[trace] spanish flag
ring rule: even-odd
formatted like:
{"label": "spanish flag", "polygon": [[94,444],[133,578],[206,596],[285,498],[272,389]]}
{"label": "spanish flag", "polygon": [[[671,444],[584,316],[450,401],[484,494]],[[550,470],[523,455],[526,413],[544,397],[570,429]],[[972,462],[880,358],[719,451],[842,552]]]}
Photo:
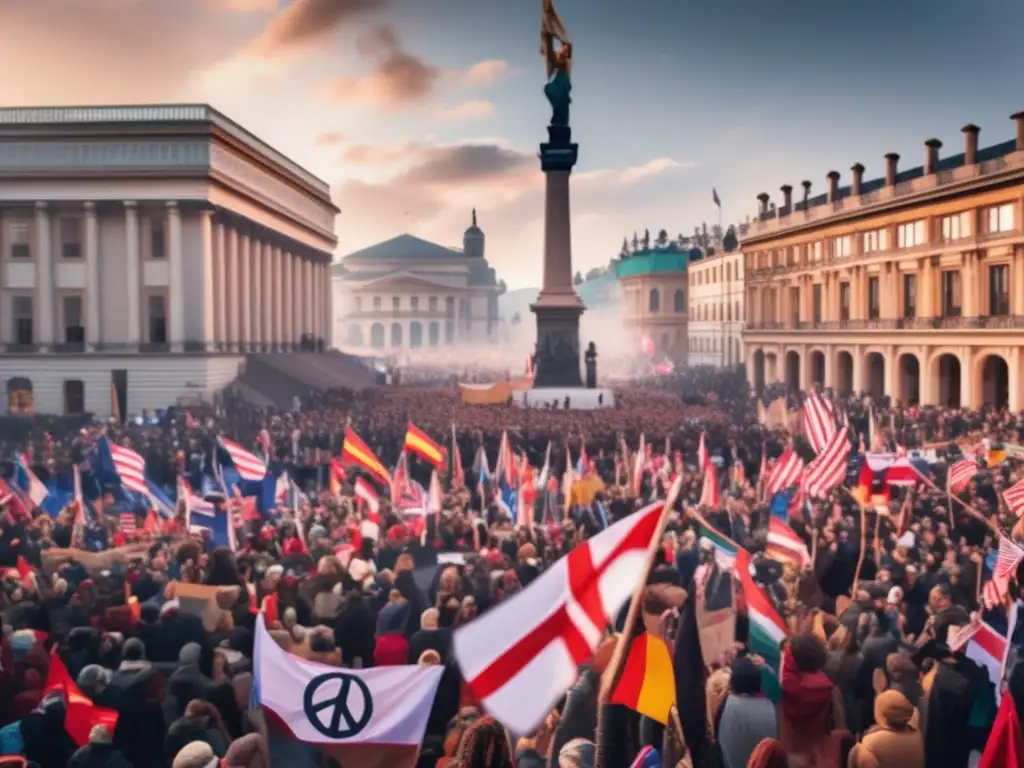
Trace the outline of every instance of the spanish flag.
{"label": "spanish flag", "polygon": [[444,448],[435,442],[421,430],[409,422],[404,445],[404,451],[413,453],[431,464],[436,468],[444,470],[447,461],[447,454]]}
{"label": "spanish flag", "polygon": [[665,641],[646,632],[633,641],[619,682],[611,698],[611,703],[622,705],[663,724],[668,724],[670,711],[675,702],[675,680],[672,661]]}
{"label": "spanish flag", "polygon": [[387,485],[391,485],[391,475],[378,458],[349,426],[346,426],[345,437],[341,457],[342,463],[349,463],[365,470],[381,482]]}

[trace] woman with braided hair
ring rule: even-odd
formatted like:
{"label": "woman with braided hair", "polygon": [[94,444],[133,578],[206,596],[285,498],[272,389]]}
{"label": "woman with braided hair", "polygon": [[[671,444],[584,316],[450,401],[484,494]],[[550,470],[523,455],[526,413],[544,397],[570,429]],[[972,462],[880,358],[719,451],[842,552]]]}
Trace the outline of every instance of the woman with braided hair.
{"label": "woman with braided hair", "polygon": [[515,768],[508,736],[504,728],[491,717],[485,716],[472,724],[464,733],[457,752],[453,768]]}

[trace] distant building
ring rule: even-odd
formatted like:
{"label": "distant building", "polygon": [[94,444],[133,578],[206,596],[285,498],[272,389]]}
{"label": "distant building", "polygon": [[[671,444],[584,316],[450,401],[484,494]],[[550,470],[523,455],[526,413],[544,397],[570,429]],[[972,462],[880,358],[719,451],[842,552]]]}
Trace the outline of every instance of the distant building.
{"label": "distant building", "polygon": [[689,364],[728,367],[742,364],[744,360],[742,349],[742,336],[744,317],[744,284],[743,280],[744,258],[740,251],[720,252],[696,261],[691,261],[688,270],[689,296],[688,328],[689,342]]}
{"label": "distant building", "polygon": [[685,361],[688,350],[688,292],[687,273],[689,262],[698,252],[681,249],[674,241],[660,247],[645,246],[623,256],[615,265],[616,273],[621,286],[622,319],[638,354],[646,346],[656,358],[668,357],[677,361]]}
{"label": "distant building", "polygon": [[499,342],[501,327],[497,300],[506,288],[485,259],[485,235],[478,225],[474,209],[471,225],[465,232],[461,251],[405,234],[348,255],[333,268],[335,319],[335,339],[346,352],[360,353],[416,355],[419,351],[468,344]]}
{"label": "distant building", "polygon": [[840,392],[892,397],[902,403],[976,408],[986,404],[1019,412],[1024,406],[1024,169],[1024,112],[1011,116],[1016,123],[1016,138],[979,149],[977,125],[965,125],[963,151],[940,158],[941,141],[925,141],[924,164],[900,172],[896,153],[885,155],[885,174],[865,180],[863,164],[853,165],[851,184],[841,187],[839,172],[828,172],[826,194],[811,197],[811,181],[803,181],[803,199],[794,201],[792,186],[782,186],[782,205],[772,209],[767,193],[759,195],[760,215],[743,238],[748,316],[744,337],[749,380],[758,388],[781,380],[794,390],[824,385]]}

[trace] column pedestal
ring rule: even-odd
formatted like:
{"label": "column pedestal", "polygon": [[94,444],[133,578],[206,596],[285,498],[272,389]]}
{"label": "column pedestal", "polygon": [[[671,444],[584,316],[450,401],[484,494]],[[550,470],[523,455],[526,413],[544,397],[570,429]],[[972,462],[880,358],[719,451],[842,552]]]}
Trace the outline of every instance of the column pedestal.
{"label": "column pedestal", "polygon": [[548,126],[549,142],[540,145],[541,168],[545,175],[545,244],[543,284],[536,301],[530,308],[537,318],[537,359],[534,382],[534,388],[579,388],[583,386],[580,369],[579,319],[585,308],[572,284],[572,263],[569,178],[578,157],[578,145],[571,142],[571,129],[567,126]]}

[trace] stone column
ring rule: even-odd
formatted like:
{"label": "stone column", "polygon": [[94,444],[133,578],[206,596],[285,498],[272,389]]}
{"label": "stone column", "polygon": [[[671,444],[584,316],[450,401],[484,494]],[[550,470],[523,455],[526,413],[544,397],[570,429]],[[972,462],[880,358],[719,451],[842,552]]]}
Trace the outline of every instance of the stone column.
{"label": "stone column", "polygon": [[977,309],[978,305],[977,298],[982,287],[977,278],[977,260],[975,251],[968,251],[962,254],[962,268],[960,272],[961,296],[961,312],[964,317],[974,317],[978,315]]}
{"label": "stone column", "polygon": [[[210,208],[200,211],[200,230],[202,269],[202,287],[203,304],[200,342],[203,350],[216,350],[217,332],[217,302],[215,288],[216,261],[219,261],[217,250],[218,242],[215,232],[213,218],[214,212]],[[222,228],[219,236],[224,237]]]}
{"label": "stone column", "polygon": [[960,397],[961,407],[973,409],[979,408],[982,393],[976,392],[975,381],[975,359],[972,348],[968,346],[959,347],[961,366],[961,386]]}
{"label": "stone column", "polygon": [[251,287],[250,310],[251,335],[250,348],[256,351],[262,351],[262,346],[265,340],[262,331],[263,304],[262,300],[263,290],[263,243],[257,240],[252,240],[250,250]]}
{"label": "stone column", "polygon": [[232,226],[228,229],[226,259],[226,279],[223,299],[226,305],[226,348],[232,352],[239,352],[239,295],[241,288],[239,281],[239,257],[240,235],[236,227]]}
{"label": "stone column", "polygon": [[273,246],[272,251],[273,275],[272,338],[275,351],[281,351],[284,341],[283,308],[284,285],[283,278],[283,254],[280,246]]}
{"label": "stone column", "polygon": [[273,296],[275,285],[273,263],[273,248],[269,242],[263,242],[261,249],[260,262],[261,260],[262,286],[260,308],[261,339],[264,346],[264,351],[272,351],[274,342],[273,329]]}
{"label": "stone column", "polygon": [[168,240],[168,261],[170,308],[170,341],[172,351],[183,351],[185,338],[184,317],[185,312],[184,301],[184,271],[182,247],[182,227],[179,208],[177,202],[167,202]]}
{"label": "stone column", "polygon": [[126,335],[127,344],[132,347],[132,351],[137,351],[137,346],[141,341],[140,278],[140,256],[139,252],[140,244],[137,208],[135,201],[125,201],[126,263],[125,277],[126,281],[127,328]]}
{"label": "stone column", "polygon": [[215,267],[214,298],[216,317],[214,339],[217,350],[225,351],[228,337],[227,328],[228,323],[227,304],[229,289],[227,281],[227,235],[224,223],[218,220],[215,224],[214,239]]}
{"label": "stone column", "polygon": [[43,351],[55,342],[54,333],[53,258],[52,252],[51,223],[47,203],[38,201],[35,205],[36,243],[38,255],[36,259],[35,300],[34,312],[39,321],[35,341]]}
{"label": "stone column", "polygon": [[99,273],[99,236],[96,206],[92,201],[84,204],[85,211],[84,244],[85,248],[87,297],[86,302],[87,315],[85,333],[87,347],[88,351],[95,351],[98,344],[102,343],[102,332],[100,307],[101,303]]}
{"label": "stone column", "polygon": [[296,317],[297,335],[301,343],[301,337],[309,331],[309,262],[300,255],[297,259],[297,282],[298,286],[297,295]]}
{"label": "stone column", "polygon": [[239,302],[240,327],[239,340],[239,347],[242,352],[248,351],[252,342],[251,306],[252,290],[251,241],[248,232],[240,234],[239,261],[239,270],[237,284],[237,294]]}
{"label": "stone column", "polygon": [[282,342],[286,351],[292,351],[295,340],[294,310],[295,302],[294,298],[295,282],[294,255],[287,251],[282,251],[282,321],[283,335]]}
{"label": "stone column", "polygon": [[308,331],[313,338],[314,342],[319,335],[319,326],[318,315],[320,302],[319,289],[319,265],[312,261],[308,261],[309,283],[308,308],[307,312],[308,318]]}
{"label": "stone column", "polygon": [[898,374],[898,364],[895,345],[889,345],[886,349],[885,359],[884,382],[884,393],[891,398],[898,399],[899,394],[897,390]]}
{"label": "stone column", "polygon": [[[327,349],[333,348],[333,333],[334,327],[333,304],[333,282],[332,263],[324,264],[325,277],[324,296],[324,344]],[[443,342],[443,323],[442,325],[442,344]]]}

